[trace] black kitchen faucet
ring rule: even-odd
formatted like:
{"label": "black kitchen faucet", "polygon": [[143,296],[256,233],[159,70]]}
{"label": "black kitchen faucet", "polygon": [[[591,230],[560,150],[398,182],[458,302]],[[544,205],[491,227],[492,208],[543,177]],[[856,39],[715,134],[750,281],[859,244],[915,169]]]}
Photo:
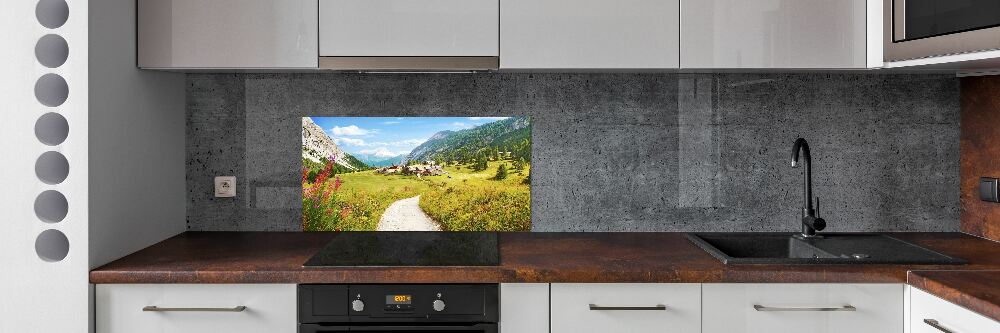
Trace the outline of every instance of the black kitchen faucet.
{"label": "black kitchen faucet", "polygon": [[[804,200],[802,212],[802,231],[801,236],[806,238],[817,237],[816,232],[825,229],[826,225],[825,220],[817,216],[817,211],[813,209],[812,200],[811,163],[810,150],[807,141],[803,138],[799,138],[794,142],[791,160],[791,166],[796,169],[799,165],[800,150],[802,152],[805,168],[803,175],[803,196]],[[816,206],[818,210],[819,202],[817,197]]]}

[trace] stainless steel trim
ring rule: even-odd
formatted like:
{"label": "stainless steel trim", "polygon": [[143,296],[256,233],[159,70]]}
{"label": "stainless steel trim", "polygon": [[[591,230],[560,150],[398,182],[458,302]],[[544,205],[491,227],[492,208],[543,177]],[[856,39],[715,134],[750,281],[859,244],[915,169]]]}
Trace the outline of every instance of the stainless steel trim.
{"label": "stainless steel trim", "polygon": [[928,325],[942,332],[947,333],[956,333],[952,331],[940,325],[940,324],[937,320],[931,319],[924,319],[923,322]]}
{"label": "stainless steel trim", "polygon": [[629,311],[640,310],[638,311],[653,310],[665,310],[668,308],[664,305],[646,306],[599,306],[595,304],[589,304],[589,310],[596,311],[609,311],[607,310],[616,311],[625,310]]}
{"label": "stainless steel trim", "polygon": [[185,307],[181,308],[173,307],[175,308],[168,307],[148,306],[142,307],[142,311],[151,312],[243,312],[248,308],[245,306],[238,306],[230,308],[191,308]]}
{"label": "stainless steel trim", "polygon": [[[883,0],[883,59],[887,62],[900,61],[976,52],[1000,49],[1000,27],[987,28],[933,37],[905,41],[905,28],[900,28],[901,31],[894,32],[896,25],[905,23],[905,14],[900,14],[902,18],[897,22],[897,14],[893,6],[894,2],[904,2],[904,0]],[[896,36],[895,33],[902,33],[902,36]],[[901,10],[905,6],[899,6]]]}
{"label": "stainless steel trim", "polygon": [[804,311],[811,312],[845,311],[855,311],[857,310],[854,306],[850,305],[846,305],[839,307],[771,307],[754,304],[756,305],[753,306],[756,311],[766,312],[764,311],[779,312]]}
{"label": "stainless steel trim", "polygon": [[892,36],[894,41],[902,40],[906,38],[905,29],[905,0],[892,0]]}
{"label": "stainless steel trim", "polygon": [[484,57],[339,57],[319,57],[319,68],[327,70],[370,71],[486,71],[499,69],[499,57],[488,56]]}

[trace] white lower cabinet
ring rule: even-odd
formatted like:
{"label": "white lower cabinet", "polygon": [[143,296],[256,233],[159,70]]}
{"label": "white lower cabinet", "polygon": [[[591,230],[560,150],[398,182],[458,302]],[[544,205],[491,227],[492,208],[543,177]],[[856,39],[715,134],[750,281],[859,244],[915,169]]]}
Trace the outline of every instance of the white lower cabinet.
{"label": "white lower cabinet", "polygon": [[579,284],[564,283],[551,285],[551,333],[612,332],[622,332],[639,333],[650,332],[697,333],[701,332],[701,284]]}
{"label": "white lower cabinet", "polygon": [[910,297],[909,333],[940,333],[944,332],[955,333],[971,333],[1000,332],[1000,323],[942,299],[916,288],[909,287]]}
{"label": "white lower cabinet", "polygon": [[500,287],[500,323],[499,328],[501,333],[549,333],[549,283],[502,283]]}
{"label": "white lower cabinet", "polygon": [[296,288],[295,284],[227,284],[98,284],[96,288],[96,332],[101,333],[140,333],[144,332],[167,333],[216,333],[229,332],[252,333],[293,333],[297,331]]}
{"label": "white lower cabinet", "polygon": [[900,284],[703,284],[703,333],[762,333],[766,332],[837,333],[842,332],[903,333],[904,308],[903,303],[905,286]]}

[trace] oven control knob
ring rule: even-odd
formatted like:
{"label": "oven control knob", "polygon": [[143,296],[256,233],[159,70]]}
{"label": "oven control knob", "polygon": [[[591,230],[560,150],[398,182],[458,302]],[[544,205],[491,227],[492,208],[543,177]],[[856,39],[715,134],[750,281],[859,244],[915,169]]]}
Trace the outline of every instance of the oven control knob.
{"label": "oven control knob", "polygon": [[364,303],[362,300],[358,299],[354,300],[351,304],[352,309],[357,312],[360,312],[364,310]]}
{"label": "oven control knob", "polygon": [[442,311],[444,310],[446,306],[444,301],[439,299],[434,301],[433,302],[433,309],[438,312]]}

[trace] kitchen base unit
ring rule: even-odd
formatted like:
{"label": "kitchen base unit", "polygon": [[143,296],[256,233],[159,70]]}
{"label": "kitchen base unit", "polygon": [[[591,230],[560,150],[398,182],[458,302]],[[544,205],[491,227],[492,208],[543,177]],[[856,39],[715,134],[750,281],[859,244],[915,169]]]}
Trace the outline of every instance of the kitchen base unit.
{"label": "kitchen base unit", "polygon": [[618,332],[649,333],[656,332],[695,333],[701,332],[701,284],[639,284],[627,283],[605,284],[591,284],[560,283],[551,285],[551,333]]}
{"label": "kitchen base unit", "polygon": [[951,333],[1000,332],[1000,322],[991,319],[978,314],[953,303],[944,300],[914,287],[908,287],[909,296],[908,333]]}
{"label": "kitchen base unit", "polygon": [[782,332],[820,333],[833,332],[903,332],[903,310],[904,284],[777,284],[703,284],[703,333]]}
{"label": "kitchen base unit", "polygon": [[209,333],[230,332],[253,333],[291,333],[296,331],[296,285],[292,284],[97,284],[96,289],[96,333],[124,333],[147,332],[174,333]]}

